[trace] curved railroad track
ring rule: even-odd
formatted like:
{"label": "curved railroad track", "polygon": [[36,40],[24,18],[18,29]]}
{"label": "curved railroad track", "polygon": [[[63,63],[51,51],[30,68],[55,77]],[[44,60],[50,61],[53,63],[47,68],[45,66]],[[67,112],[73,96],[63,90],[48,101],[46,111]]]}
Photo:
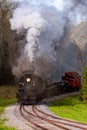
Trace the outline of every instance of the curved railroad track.
{"label": "curved railroad track", "polygon": [[[32,112],[30,112],[30,111],[26,109],[24,105],[21,105],[20,108],[20,113],[25,120],[26,120],[33,125],[32,128],[34,128],[36,130],[36,129],[39,130],[39,129],[44,130],[50,130],[54,128],[56,130],[71,130],[63,126],[59,123],[57,122],[56,124],[54,121],[44,118],[43,119],[40,115],[36,114],[34,107],[33,105],[32,108]],[[35,121],[32,119],[37,118],[39,120],[39,124],[38,125],[38,121]],[[48,122],[50,126],[51,125],[52,128],[48,128]],[[32,117],[30,120],[29,116],[33,116]]]}
{"label": "curved railroad track", "polygon": [[[24,105],[20,105],[20,109],[19,110],[21,115],[27,122],[32,124],[31,127],[36,130],[40,129],[43,130],[49,130],[45,128],[44,127],[39,125],[32,120],[28,118],[30,117],[26,116],[26,114],[23,114],[27,111],[24,109]],[[35,117],[35,115],[30,112],[29,111],[29,115],[31,115]],[[30,126],[30,125],[29,124],[29,126]]]}
{"label": "curved railroad track", "polygon": [[[24,107],[26,106],[22,105],[20,107],[20,113],[25,120],[28,120],[26,121],[32,124],[32,126],[30,126],[36,130],[40,130],[38,129],[45,130],[51,130],[51,128],[46,127],[48,126],[49,123],[50,127],[51,127],[55,129],[56,130],[87,130],[87,126],[86,124],[73,121],[66,119],[65,119],[58,117],[52,115],[45,112],[40,109],[35,105],[32,105],[32,112],[29,111],[29,106],[28,109]],[[35,119],[34,118],[36,119],[37,117],[37,120],[33,120]],[[39,124],[38,121],[36,121],[39,120]],[[47,124],[47,126],[44,125]]]}
{"label": "curved railroad track", "polygon": [[[41,109],[41,108],[38,107],[38,105],[32,105],[28,106],[20,105],[20,109],[19,110],[22,117],[27,121],[29,126],[30,126],[35,130],[54,130],[52,129],[59,130],[87,130],[87,124],[82,123],[75,121],[71,121],[73,120],[66,119],[52,115],[53,114],[49,114]],[[70,95],[75,95],[78,93],[76,92],[72,93],[74,94],[68,93],[70,94],[65,94],[61,96],[57,97],[59,98],[63,98],[66,97]]]}
{"label": "curved railroad track", "polygon": [[[40,109],[36,106],[34,104],[33,108],[35,112],[38,116],[40,116],[40,112],[43,116],[46,115],[46,117],[50,117],[49,118],[49,120],[53,122],[62,124],[63,125],[67,126],[67,125],[71,127],[69,130],[73,129],[74,128],[76,130],[76,129],[87,130],[87,124],[78,122],[76,121],[71,120],[59,117],[55,116],[52,115],[47,113]],[[38,113],[39,113],[39,114],[38,115]],[[46,119],[47,119],[48,118],[46,118]]]}

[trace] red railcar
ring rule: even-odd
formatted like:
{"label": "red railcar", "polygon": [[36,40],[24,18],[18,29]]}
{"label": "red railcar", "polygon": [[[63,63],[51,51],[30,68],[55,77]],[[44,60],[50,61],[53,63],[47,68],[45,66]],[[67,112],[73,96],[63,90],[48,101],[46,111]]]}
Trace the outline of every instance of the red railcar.
{"label": "red railcar", "polygon": [[69,86],[69,88],[73,87],[71,88],[75,89],[73,88],[78,89],[81,87],[81,78],[77,72],[65,72],[64,76],[61,77],[62,81],[60,82],[63,82]]}

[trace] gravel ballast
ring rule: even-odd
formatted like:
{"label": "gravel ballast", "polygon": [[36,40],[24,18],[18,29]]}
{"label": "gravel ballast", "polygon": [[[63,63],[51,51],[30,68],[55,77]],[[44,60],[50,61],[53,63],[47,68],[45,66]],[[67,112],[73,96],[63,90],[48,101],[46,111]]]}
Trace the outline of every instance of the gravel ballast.
{"label": "gravel ballast", "polygon": [[28,126],[26,121],[25,123],[25,121],[21,116],[19,112],[19,105],[14,105],[7,107],[5,111],[5,115],[8,120],[6,122],[7,127],[8,126],[12,126],[16,128],[18,130],[35,130],[33,128],[29,127],[29,124]]}

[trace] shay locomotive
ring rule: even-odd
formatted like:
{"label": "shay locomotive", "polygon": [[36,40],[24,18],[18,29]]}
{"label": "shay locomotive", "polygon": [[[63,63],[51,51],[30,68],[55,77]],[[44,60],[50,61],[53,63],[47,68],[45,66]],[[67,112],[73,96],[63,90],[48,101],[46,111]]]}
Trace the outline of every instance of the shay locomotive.
{"label": "shay locomotive", "polygon": [[61,77],[61,81],[59,82],[47,83],[47,82],[42,80],[40,77],[29,72],[25,73],[24,73],[20,80],[19,84],[19,88],[17,93],[16,96],[19,103],[26,104],[36,104],[36,103],[41,101],[42,99],[50,97],[57,95],[59,95],[66,92],[75,91],[79,90],[79,89],[81,86],[81,78],[77,72],[65,72],[64,76]]}

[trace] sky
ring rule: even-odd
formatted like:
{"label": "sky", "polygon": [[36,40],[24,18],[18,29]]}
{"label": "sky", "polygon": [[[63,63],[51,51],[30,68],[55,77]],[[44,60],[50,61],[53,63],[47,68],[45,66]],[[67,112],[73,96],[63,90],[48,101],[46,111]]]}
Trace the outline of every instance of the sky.
{"label": "sky", "polygon": [[[36,4],[42,3],[46,3],[48,5],[52,5],[56,7],[57,9],[61,11],[63,9],[64,5],[64,0],[43,0],[45,1],[39,0],[32,0],[35,4],[38,3]],[[30,1],[31,3],[31,0],[13,0],[16,1],[20,1],[18,2],[25,1]]]}
{"label": "sky", "polygon": [[60,10],[62,10],[64,6],[64,1],[62,0],[54,0],[54,3],[56,7]]}

